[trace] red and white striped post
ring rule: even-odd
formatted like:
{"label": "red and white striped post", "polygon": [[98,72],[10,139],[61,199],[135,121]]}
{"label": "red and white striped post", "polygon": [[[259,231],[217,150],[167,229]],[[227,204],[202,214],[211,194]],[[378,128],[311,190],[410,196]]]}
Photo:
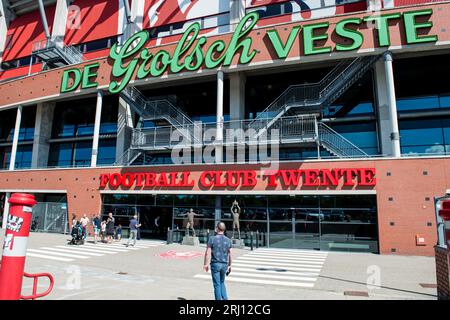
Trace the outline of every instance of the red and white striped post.
{"label": "red and white striped post", "polygon": [[29,194],[21,193],[15,193],[9,198],[10,210],[7,219],[7,224],[3,248],[3,252],[0,270],[0,300],[19,300],[21,296],[21,291],[24,272],[25,259],[32,215],[32,208],[36,203],[34,196]]}

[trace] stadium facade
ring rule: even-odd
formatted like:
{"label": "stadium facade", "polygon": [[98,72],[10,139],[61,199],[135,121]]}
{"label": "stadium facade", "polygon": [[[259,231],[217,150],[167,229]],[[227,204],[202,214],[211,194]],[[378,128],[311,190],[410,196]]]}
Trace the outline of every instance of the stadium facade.
{"label": "stadium facade", "polygon": [[434,199],[445,195],[450,188],[450,1],[409,0],[191,0],[67,0],[45,1],[1,0],[0,11],[0,192],[3,212],[7,212],[11,192],[33,192],[39,202],[33,213],[33,231],[67,232],[73,217],[112,212],[125,229],[131,216],[138,213],[142,224],[141,236],[167,238],[167,230],[181,230],[172,234],[176,240],[186,224],[186,212],[192,208],[197,214],[196,226],[202,242],[220,219],[232,227],[231,205],[237,200],[240,208],[240,233],[248,245],[251,238],[260,246],[410,255],[433,255],[438,235]]}

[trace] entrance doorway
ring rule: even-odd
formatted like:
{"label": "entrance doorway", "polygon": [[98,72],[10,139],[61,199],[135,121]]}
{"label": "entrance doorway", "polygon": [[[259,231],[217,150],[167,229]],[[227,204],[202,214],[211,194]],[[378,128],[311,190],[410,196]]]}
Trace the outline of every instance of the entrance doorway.
{"label": "entrance doorway", "polygon": [[[226,223],[227,236],[241,237],[248,247],[252,241],[260,247],[286,248],[335,251],[378,252],[378,232],[376,199],[375,195],[257,195],[182,195],[159,195],[104,194],[103,214],[112,212],[116,219],[116,227],[119,222],[124,230],[123,236],[127,238],[129,221],[134,214],[138,214],[141,225],[141,238],[167,239],[167,228],[175,230],[176,239],[181,240],[186,231],[187,219],[187,212],[192,209],[197,215],[194,221],[194,227],[201,243],[205,242],[208,235],[213,234],[217,218],[216,213],[220,210],[220,220]],[[241,232],[233,232],[234,220],[232,205],[236,201],[240,209],[239,220]]]}

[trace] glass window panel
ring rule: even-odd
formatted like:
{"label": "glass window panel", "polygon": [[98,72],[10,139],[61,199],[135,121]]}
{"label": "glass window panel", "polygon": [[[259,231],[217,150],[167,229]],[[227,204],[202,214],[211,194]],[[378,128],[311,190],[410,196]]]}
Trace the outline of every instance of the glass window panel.
{"label": "glass window panel", "polygon": [[444,96],[440,96],[439,100],[440,102],[440,108],[450,108],[450,95],[442,95]]}
{"label": "glass window panel", "polygon": [[50,145],[49,162],[49,166],[53,167],[66,166],[70,166],[72,163],[72,154],[73,152],[72,147],[72,143],[53,143]]}
{"label": "glass window panel", "polygon": [[18,169],[31,168],[32,154],[33,145],[26,145],[24,146],[18,146],[17,149],[16,155],[15,168]]}
{"label": "glass window panel", "polygon": [[445,153],[445,149],[444,145],[426,145],[422,146],[403,146],[401,147],[401,151],[403,155],[413,156],[417,156],[423,154],[443,154]]}
{"label": "glass window panel", "polygon": [[175,205],[192,206],[197,206],[197,196],[195,195],[175,195],[174,197],[174,201]]}
{"label": "glass window panel", "polygon": [[171,195],[157,195],[156,198],[156,205],[167,205],[172,206],[173,204],[173,196]]}
{"label": "glass window panel", "polygon": [[116,152],[116,139],[100,139],[99,144],[99,146],[97,164],[101,165],[102,164],[112,164],[115,162]]}
{"label": "glass window panel", "polygon": [[85,141],[81,142],[75,143],[75,148],[74,152],[75,156],[74,155],[75,161],[75,166],[86,166],[90,165],[91,158],[92,154],[92,141]]}
{"label": "glass window panel", "polygon": [[399,124],[401,143],[402,147],[403,146],[426,145],[443,144],[443,132],[441,123],[439,119],[434,119],[430,120],[422,119],[418,120],[401,120]]}
{"label": "glass window panel", "polygon": [[428,96],[426,97],[419,97],[404,99],[398,99],[397,102],[397,110],[400,111],[413,110],[417,110],[430,109],[439,108],[439,101],[438,96]]}

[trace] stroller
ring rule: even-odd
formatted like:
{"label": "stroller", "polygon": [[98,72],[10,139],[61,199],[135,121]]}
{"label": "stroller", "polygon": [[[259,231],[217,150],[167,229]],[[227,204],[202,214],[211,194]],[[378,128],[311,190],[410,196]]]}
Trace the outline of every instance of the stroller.
{"label": "stroller", "polygon": [[71,234],[72,238],[69,243],[71,245],[80,245],[84,244],[85,232],[80,222],[78,222],[77,225],[72,228],[72,230]]}

